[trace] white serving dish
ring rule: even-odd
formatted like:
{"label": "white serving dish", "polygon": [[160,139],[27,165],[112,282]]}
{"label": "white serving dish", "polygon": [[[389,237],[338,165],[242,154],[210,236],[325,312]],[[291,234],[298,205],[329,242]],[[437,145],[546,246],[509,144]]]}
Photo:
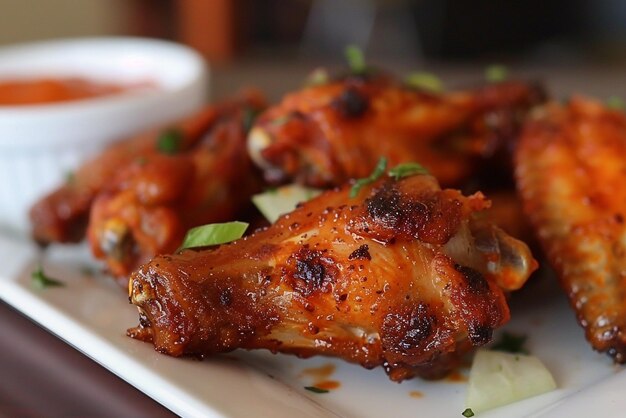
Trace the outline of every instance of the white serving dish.
{"label": "white serving dish", "polygon": [[[273,355],[265,350],[247,351],[240,350],[200,361],[170,357],[156,352],[151,344],[137,341],[125,336],[125,330],[138,324],[137,309],[128,303],[127,295],[110,278],[103,275],[85,275],[86,267],[95,266],[86,246],[52,246],[43,258],[32,243],[8,238],[0,233],[0,252],[6,259],[0,266],[0,298],[180,416],[211,418],[262,417],[274,418],[303,417],[317,418],[336,417],[357,418],[461,417],[468,384],[461,378],[440,381],[410,380],[399,384],[389,381],[381,368],[369,370],[334,359],[320,357],[304,360],[285,355]],[[613,366],[608,356],[592,352],[553,277],[540,282],[535,279],[512,302],[512,321],[503,329],[528,336],[526,346],[531,353],[541,359],[553,375],[558,388],[554,391],[478,414],[478,418],[565,418],[589,416],[623,417],[626,409],[626,374],[622,367]],[[330,364],[337,368],[329,378],[340,382],[341,387],[326,394],[308,392],[304,387],[315,383],[303,372],[307,368]],[[31,273],[41,263],[47,275],[65,282],[65,286],[38,289],[31,284]]]}
{"label": "white serving dish", "polygon": [[0,79],[55,77],[82,77],[92,80],[125,84],[149,81],[154,82],[159,88],[131,90],[117,94],[89,99],[41,105],[0,106],[0,176],[3,180],[0,189],[0,229],[23,234],[29,230],[27,211],[36,199],[60,184],[82,161],[100,151],[109,143],[157,125],[164,125],[191,113],[205,102],[208,91],[208,69],[202,58],[190,48],[170,42],[138,38],[112,37],[51,41],[0,48]]}

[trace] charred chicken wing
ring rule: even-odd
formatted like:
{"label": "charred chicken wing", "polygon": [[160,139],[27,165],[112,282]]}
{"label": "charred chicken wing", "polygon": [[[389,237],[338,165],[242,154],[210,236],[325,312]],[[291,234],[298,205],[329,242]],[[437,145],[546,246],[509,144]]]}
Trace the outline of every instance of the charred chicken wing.
{"label": "charred chicken wing", "polygon": [[[63,185],[38,201],[31,209],[30,214],[33,239],[42,244],[57,242],[77,242],[84,238],[92,202],[99,192],[110,186],[111,182],[116,180],[119,171],[128,171],[127,167],[159,153],[170,152],[168,148],[171,144],[160,145],[163,139],[163,129],[158,129],[127,140],[116,143],[94,159],[86,163]],[[244,103],[249,103],[257,110],[262,100],[255,94],[251,94],[248,98],[206,107],[201,111],[171,128],[178,136],[176,144],[178,151],[183,152],[191,149],[204,138],[205,134],[221,118],[240,108]]]}
{"label": "charred chicken wing", "polygon": [[516,176],[527,214],[548,257],[593,348],[601,352],[606,352],[620,363],[626,362],[626,226],[624,220],[626,216],[626,118],[622,112],[610,110],[596,101],[575,97],[566,105],[552,104],[534,114],[525,127],[516,156]]}
{"label": "charred chicken wing", "polygon": [[458,186],[478,170],[486,158],[508,147],[507,140],[516,134],[523,114],[532,105],[544,99],[539,87],[517,82],[507,82],[489,85],[474,90],[435,94],[401,85],[386,76],[353,76],[304,89],[286,96],[280,104],[268,110],[258,118],[249,136],[248,148],[252,158],[264,171],[269,182],[295,181],[314,187],[337,186],[351,179],[365,176],[373,169],[380,155],[387,156],[391,165],[415,160],[426,166],[444,186]]}
{"label": "charred chicken wing", "polygon": [[493,329],[507,322],[509,314],[504,292],[521,286],[536,265],[527,247],[492,225],[479,221],[475,215],[490,204],[480,193],[467,197],[454,190],[441,190],[436,180],[429,175],[415,175],[396,180],[386,177],[364,187],[352,198],[349,185],[323,194],[283,216],[273,225],[232,243],[199,251],[186,250],[174,255],[158,256],[132,274],[129,286],[131,300],[140,310],[140,326],[129,331],[130,336],[153,343],[158,351],[172,355],[210,355],[240,348],[249,349],[260,348],[302,356],[323,355],[334,356],[371,368],[382,365],[392,380],[399,381],[416,376],[439,378],[457,364],[460,356],[471,348],[490,342]]}
{"label": "charred chicken wing", "polygon": [[[261,108],[260,100],[254,96],[239,102],[218,106],[216,110],[219,116],[195,142],[193,147],[179,150],[176,142],[171,144],[177,149],[165,154],[157,151],[145,154],[131,162],[117,174],[116,178],[98,194],[93,203],[87,234],[94,255],[105,260],[111,273],[119,277],[123,286],[127,286],[130,272],[157,254],[174,252],[181,245],[185,232],[191,227],[203,224],[230,220],[249,206],[251,195],[259,190],[260,183],[246,151],[246,119],[251,111],[258,112]],[[170,141],[178,141],[175,136]]]}

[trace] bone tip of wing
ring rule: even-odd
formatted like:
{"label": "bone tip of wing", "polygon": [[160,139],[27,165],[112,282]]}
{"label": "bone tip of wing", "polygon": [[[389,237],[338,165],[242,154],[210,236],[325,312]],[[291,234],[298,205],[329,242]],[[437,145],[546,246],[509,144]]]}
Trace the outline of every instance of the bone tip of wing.
{"label": "bone tip of wing", "polygon": [[257,126],[252,128],[248,136],[247,145],[247,149],[250,157],[255,164],[261,168],[269,169],[274,167],[263,157],[262,152],[273,143],[273,139],[267,130]]}

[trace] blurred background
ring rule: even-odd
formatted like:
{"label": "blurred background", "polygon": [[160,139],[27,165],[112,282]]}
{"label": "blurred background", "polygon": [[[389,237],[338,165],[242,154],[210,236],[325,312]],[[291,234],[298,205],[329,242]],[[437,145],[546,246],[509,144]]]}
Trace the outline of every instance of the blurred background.
{"label": "blurred background", "polygon": [[[0,46],[27,41],[65,37],[113,35],[133,35],[169,39],[189,44],[204,54],[215,70],[214,97],[227,94],[252,74],[252,82],[271,91],[292,88],[312,66],[341,64],[343,47],[350,42],[361,46],[371,62],[399,72],[418,68],[436,70],[454,78],[475,77],[478,68],[496,62],[506,64],[530,76],[550,77],[556,72],[565,79],[557,81],[557,90],[569,88],[567,81],[571,73],[576,80],[592,69],[595,73],[617,73],[626,67],[626,2],[618,0],[529,0],[523,1],[473,0],[93,0],[0,0]],[[286,75],[279,81],[270,75],[278,68]],[[602,94],[611,88],[600,83],[596,88]]]}

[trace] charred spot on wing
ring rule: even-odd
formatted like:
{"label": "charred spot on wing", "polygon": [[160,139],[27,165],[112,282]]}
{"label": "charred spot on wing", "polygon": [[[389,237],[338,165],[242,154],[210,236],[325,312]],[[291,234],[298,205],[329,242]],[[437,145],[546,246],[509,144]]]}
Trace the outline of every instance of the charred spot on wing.
{"label": "charred spot on wing", "polygon": [[227,288],[220,292],[219,298],[221,306],[227,307],[231,305],[233,300],[233,296],[231,288]]}
{"label": "charred spot on wing", "polygon": [[471,343],[476,346],[481,346],[486,344],[491,341],[492,338],[493,328],[487,325],[482,324],[478,323],[470,323],[468,327],[468,337]]}
{"label": "charred spot on wing", "polygon": [[333,259],[325,255],[322,251],[316,250],[312,250],[306,245],[290,256],[295,268],[291,276],[294,278],[293,285],[294,289],[304,296],[308,296],[317,290],[327,293],[330,289],[328,285],[335,282],[335,277],[336,273],[333,266],[335,263]]}
{"label": "charred spot on wing", "polygon": [[368,213],[376,222],[381,224],[385,227],[391,229],[396,229],[400,223],[402,215],[400,204],[401,199],[399,191],[392,187],[383,187],[376,192],[372,197],[366,200],[366,205]]}
{"label": "charred spot on wing", "polygon": [[357,89],[353,87],[347,87],[338,97],[333,100],[332,105],[344,118],[357,118],[363,115],[369,109],[369,101],[367,96],[366,96]]}
{"label": "charred spot on wing", "polygon": [[369,252],[369,247],[367,244],[363,244],[350,254],[348,258],[350,260],[360,259],[364,259],[371,260],[371,256]]}
{"label": "charred spot on wing", "polygon": [[423,302],[416,306],[409,305],[405,305],[393,312],[388,313],[383,320],[381,339],[384,348],[390,352],[402,355],[411,355],[411,352],[420,351],[424,349],[425,342],[432,336],[438,322],[438,318],[428,305]]}
{"label": "charred spot on wing", "polygon": [[439,192],[427,193],[420,196],[413,196],[404,194],[395,187],[395,183],[386,182],[382,187],[375,191],[373,195],[365,201],[367,213],[374,223],[395,235],[404,235],[431,244],[445,244],[451,237],[455,235],[461,223],[462,211],[462,204],[458,200],[448,198]]}
{"label": "charred spot on wing", "polygon": [[478,294],[486,292],[490,290],[489,284],[482,274],[478,271],[470,267],[458,264],[454,264],[455,270],[459,272],[465,280],[470,290],[474,293]]}

